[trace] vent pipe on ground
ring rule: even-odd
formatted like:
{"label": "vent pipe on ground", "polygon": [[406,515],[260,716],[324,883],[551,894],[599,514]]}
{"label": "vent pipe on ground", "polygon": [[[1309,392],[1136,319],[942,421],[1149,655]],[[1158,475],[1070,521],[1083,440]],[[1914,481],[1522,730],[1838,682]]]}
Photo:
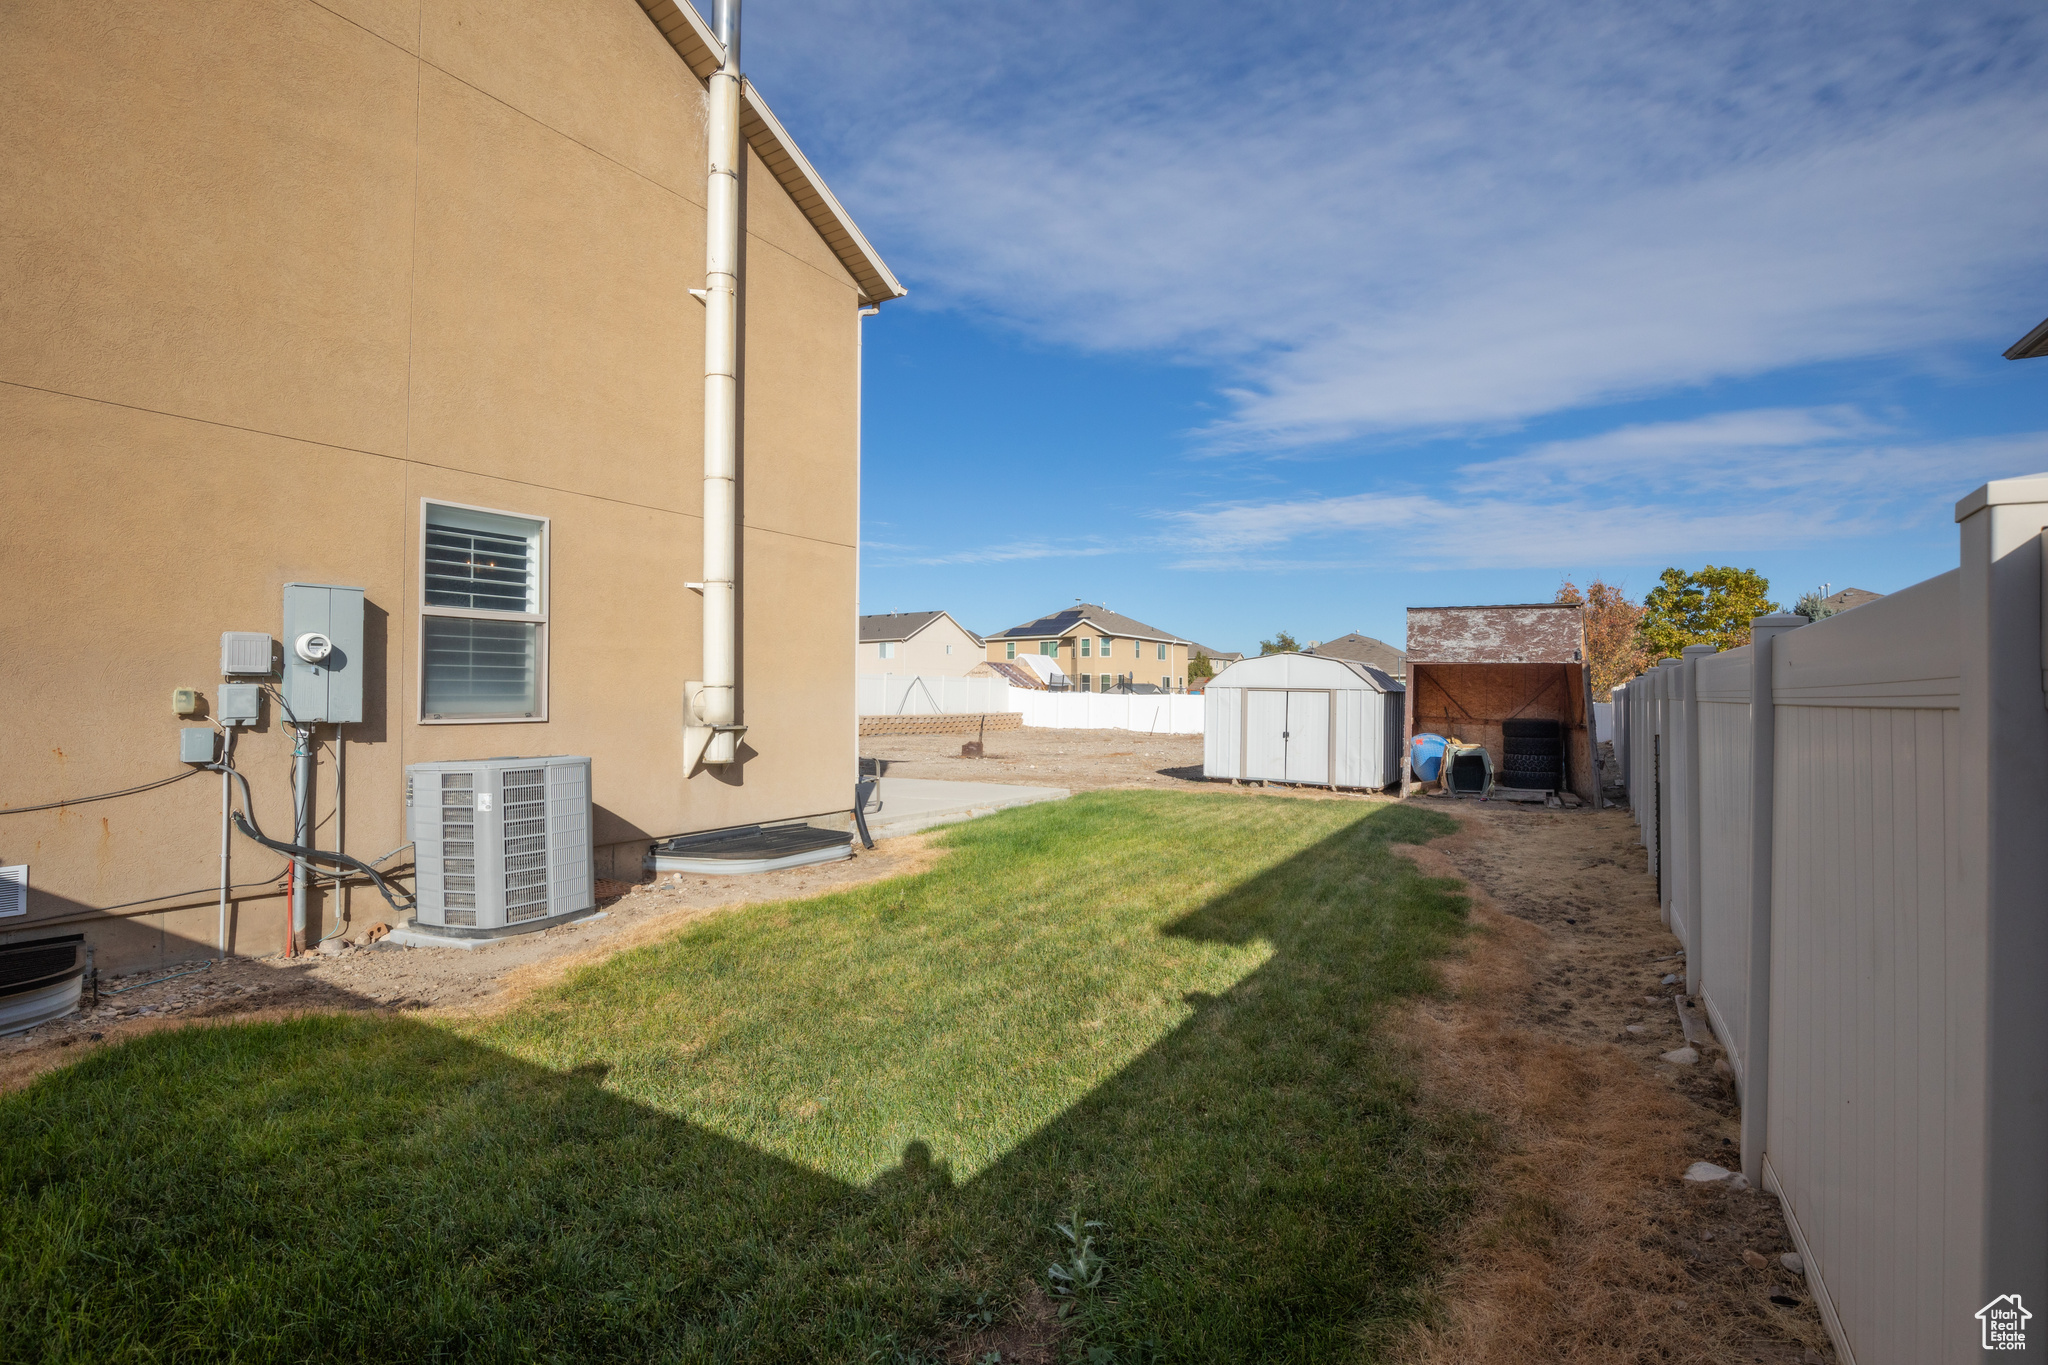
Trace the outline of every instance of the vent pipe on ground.
{"label": "vent pipe on ground", "polygon": [[686,684],[685,776],[704,766],[733,763],[744,727],[737,724],[736,672],[737,410],[737,294],[739,282],[740,137],[740,0],[715,0],[714,21],[724,61],[709,83],[705,307],[703,501],[702,680]]}

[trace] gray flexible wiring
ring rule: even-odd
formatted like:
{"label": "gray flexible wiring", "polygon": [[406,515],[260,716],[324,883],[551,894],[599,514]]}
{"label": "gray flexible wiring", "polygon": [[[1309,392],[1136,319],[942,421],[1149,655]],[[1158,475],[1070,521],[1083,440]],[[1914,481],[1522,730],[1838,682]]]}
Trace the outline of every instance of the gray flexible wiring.
{"label": "gray flexible wiring", "polygon": [[201,771],[208,771],[208,767],[193,767],[182,773],[156,781],[121,790],[76,798],[69,798],[33,806],[21,807],[0,807],[0,815],[33,812],[89,803],[149,791],[184,780]]}

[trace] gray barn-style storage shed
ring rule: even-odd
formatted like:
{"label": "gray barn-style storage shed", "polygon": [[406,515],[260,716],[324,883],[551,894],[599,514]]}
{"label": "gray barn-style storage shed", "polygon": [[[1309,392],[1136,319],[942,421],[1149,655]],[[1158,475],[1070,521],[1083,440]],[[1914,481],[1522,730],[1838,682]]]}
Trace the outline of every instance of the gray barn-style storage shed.
{"label": "gray barn-style storage shed", "polygon": [[1378,669],[1356,661],[1289,653],[1243,659],[1218,672],[1206,688],[1204,773],[1206,777],[1380,790],[1399,780],[1403,725],[1402,684]]}

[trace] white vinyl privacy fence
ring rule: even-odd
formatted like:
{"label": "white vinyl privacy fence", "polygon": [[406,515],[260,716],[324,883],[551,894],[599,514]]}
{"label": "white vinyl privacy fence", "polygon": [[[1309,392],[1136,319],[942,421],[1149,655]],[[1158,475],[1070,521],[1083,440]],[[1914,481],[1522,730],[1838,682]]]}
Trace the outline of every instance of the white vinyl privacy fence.
{"label": "white vinyl privacy fence", "polygon": [[1699,998],[1737,1076],[1744,1173],[1780,1197],[1819,1305],[1844,1359],[1866,1365],[1976,1360],[1984,1348],[1979,1311],[2012,1294],[2033,1313],[2048,1313],[2048,841],[2048,654],[2044,654],[2043,526],[2048,526],[2048,476],[1992,483],[1959,504],[1961,568],[1811,626],[1795,615],[1759,618],[1750,645],[1723,652],[1696,646],[1616,690],[1619,756],[1667,921],[1687,948],[1687,990]]}
{"label": "white vinyl privacy fence", "polygon": [[1012,710],[1022,711],[1024,725],[1066,728],[1112,728],[1152,733],[1197,734],[1203,733],[1203,699],[1200,695],[1056,693],[1017,688],[1011,690]]}
{"label": "white vinyl privacy fence", "polygon": [[882,674],[856,676],[857,714],[865,716],[1004,712],[1019,709],[1010,703],[1011,686],[1000,678],[980,678]]}
{"label": "white vinyl privacy fence", "polygon": [[885,674],[856,676],[857,713],[863,716],[1019,712],[1024,726],[1127,729],[1150,733],[1200,734],[1203,730],[1204,703],[1200,695],[1061,693],[1014,687],[1000,679]]}

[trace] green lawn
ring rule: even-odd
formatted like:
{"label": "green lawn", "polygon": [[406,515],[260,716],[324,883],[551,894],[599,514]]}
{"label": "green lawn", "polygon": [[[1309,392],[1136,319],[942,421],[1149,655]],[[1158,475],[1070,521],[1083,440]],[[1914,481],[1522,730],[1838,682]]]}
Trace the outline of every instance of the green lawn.
{"label": "green lawn", "polygon": [[1445,818],[1401,806],[1117,791],[1006,812],[950,831],[951,853],[928,872],[815,899],[740,910],[594,967],[507,1015],[460,1026],[360,1016],[158,1034],[106,1051],[0,1102],[0,1360],[579,1360],[919,1361],[957,1344],[976,1308],[1004,1310],[1065,1248],[1052,1226],[1078,1201],[1108,1257],[1101,1288],[1080,1297],[1062,1349],[1086,1361],[1367,1360],[1414,1315],[1437,1235],[1458,1212],[1474,1129],[1421,1117],[1402,1057],[1375,1037],[1375,1016],[1396,997],[1433,988],[1432,963],[1464,930],[1457,884],[1423,878],[1385,846],[1449,831]]}

